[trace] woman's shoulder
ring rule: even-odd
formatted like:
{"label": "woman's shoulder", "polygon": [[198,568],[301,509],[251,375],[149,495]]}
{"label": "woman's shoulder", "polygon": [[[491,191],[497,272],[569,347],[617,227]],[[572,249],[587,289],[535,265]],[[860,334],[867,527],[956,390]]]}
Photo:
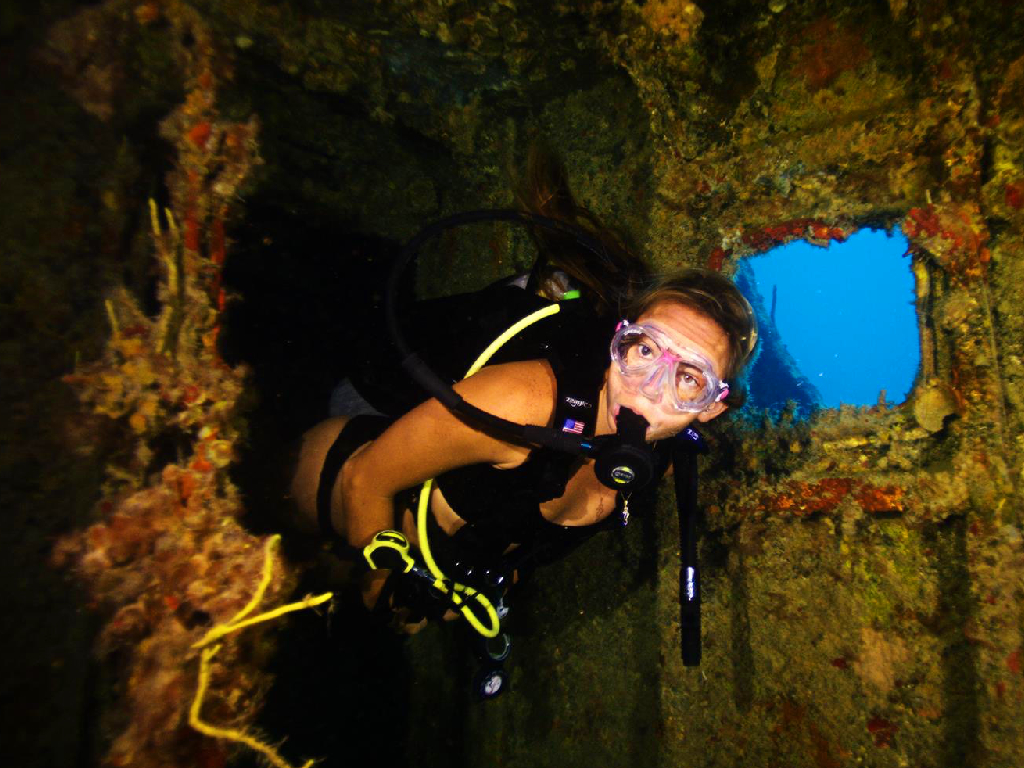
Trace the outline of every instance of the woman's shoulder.
{"label": "woman's shoulder", "polygon": [[557,392],[557,381],[549,361],[541,359],[503,363],[487,366],[472,376],[455,385],[456,391],[470,403],[487,411],[518,423],[541,425],[549,423],[554,414]]}
{"label": "woman's shoulder", "polygon": [[[488,464],[500,468],[517,467],[529,454],[529,446],[508,440],[505,436],[480,428],[471,421],[460,417],[435,399],[430,399],[403,415],[365,450],[349,459],[349,478],[372,486],[377,492],[391,494],[453,469],[474,464]],[[555,407],[556,382],[547,361],[530,360],[490,366],[456,384],[455,389],[467,402],[487,412],[516,423],[540,425],[550,423]]]}

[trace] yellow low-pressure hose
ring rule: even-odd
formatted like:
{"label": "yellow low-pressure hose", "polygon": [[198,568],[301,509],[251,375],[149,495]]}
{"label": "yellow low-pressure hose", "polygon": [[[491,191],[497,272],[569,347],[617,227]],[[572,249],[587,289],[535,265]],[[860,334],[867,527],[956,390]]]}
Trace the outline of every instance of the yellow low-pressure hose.
{"label": "yellow low-pressure hose", "polygon": [[[487,597],[471,587],[447,579],[433,558],[429,545],[428,528],[429,503],[433,480],[425,481],[420,492],[417,519],[417,530],[420,549],[426,566],[436,580],[435,584],[448,594],[463,616],[478,633],[487,638],[496,637],[500,630],[499,619],[496,609]],[[553,304],[542,308],[521,319],[496,338],[478,357],[468,370],[464,378],[471,376],[480,370],[500,348],[512,338],[529,326],[560,311],[559,304]],[[491,626],[485,626],[469,606],[468,600],[474,600],[485,611]]]}

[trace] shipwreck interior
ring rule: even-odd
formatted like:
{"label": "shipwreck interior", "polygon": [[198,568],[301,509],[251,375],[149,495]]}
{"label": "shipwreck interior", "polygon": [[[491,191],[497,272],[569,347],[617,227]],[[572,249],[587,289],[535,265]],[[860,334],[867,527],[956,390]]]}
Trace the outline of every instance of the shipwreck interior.
{"label": "shipwreck interior", "polygon": [[[386,766],[717,766],[1001,768],[1024,764],[1024,4],[1000,1],[676,0],[357,0],[126,0],[18,2],[0,10],[0,242],[2,573],[3,764],[53,766],[349,765],[373,759]],[[723,272],[754,298],[763,333],[746,406],[704,430],[711,451],[701,459],[702,665],[688,668],[680,660],[678,527],[670,482],[660,489],[657,513],[592,541],[524,586],[510,615],[509,692],[489,702],[475,700],[472,638],[460,622],[430,627],[409,638],[368,623],[350,594],[241,630],[235,620],[336,589],[339,564],[318,542],[288,530],[284,484],[290,447],[319,418],[383,302],[383,285],[402,244],[426,223],[460,211],[515,206],[514,179],[537,141],[559,152],[578,200],[620,231],[658,272],[693,265]],[[795,362],[775,324],[777,300],[752,266],[773,248],[802,246],[811,260],[868,233],[899,242],[904,322],[879,325],[876,344],[834,338],[835,351],[888,370],[883,341],[909,366],[899,387],[833,406]],[[435,245],[403,286],[403,297],[459,294],[528,269],[533,255],[523,233],[501,226],[470,228]]]}

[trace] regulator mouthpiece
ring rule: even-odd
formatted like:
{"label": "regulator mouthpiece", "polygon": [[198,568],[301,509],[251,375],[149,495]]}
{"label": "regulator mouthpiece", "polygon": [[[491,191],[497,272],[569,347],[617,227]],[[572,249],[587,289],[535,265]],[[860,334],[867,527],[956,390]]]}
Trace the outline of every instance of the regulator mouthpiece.
{"label": "regulator mouthpiece", "polygon": [[599,453],[596,460],[595,471],[599,480],[608,487],[627,493],[645,486],[652,480],[654,472],[654,461],[653,452],[645,440],[648,421],[631,410],[624,408],[619,411],[616,421],[617,430],[615,436]]}

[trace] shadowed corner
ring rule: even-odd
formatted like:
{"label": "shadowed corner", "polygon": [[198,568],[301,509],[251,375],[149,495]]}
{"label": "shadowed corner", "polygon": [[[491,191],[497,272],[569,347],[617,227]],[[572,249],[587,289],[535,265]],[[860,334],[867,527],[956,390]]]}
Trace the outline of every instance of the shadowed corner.
{"label": "shadowed corner", "polygon": [[937,574],[940,587],[936,609],[937,631],[943,642],[941,661],[943,674],[944,728],[940,765],[944,768],[957,768],[974,764],[981,748],[981,726],[979,694],[982,683],[979,673],[979,655],[976,643],[967,636],[966,629],[976,612],[971,579],[967,538],[969,522],[965,516],[948,519],[934,530]]}

